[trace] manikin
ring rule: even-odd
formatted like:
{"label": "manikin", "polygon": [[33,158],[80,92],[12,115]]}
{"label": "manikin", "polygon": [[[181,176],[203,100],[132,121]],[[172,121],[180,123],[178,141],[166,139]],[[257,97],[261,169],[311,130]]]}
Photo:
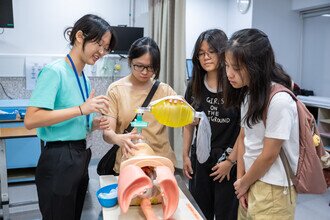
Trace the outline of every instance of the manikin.
{"label": "manikin", "polygon": [[151,147],[147,144],[142,142],[137,144],[139,146],[139,150],[135,150],[133,154],[129,156],[129,158],[121,163],[119,179],[118,180],[118,199],[119,205],[123,213],[127,212],[131,204],[136,205],[140,204],[142,210],[147,220],[151,220],[158,219],[152,208],[152,204],[162,203],[163,209],[163,219],[168,219],[173,215],[177,208],[179,200],[179,192],[178,185],[174,176],[174,168],[173,163],[169,159],[160,156],[156,156]]}

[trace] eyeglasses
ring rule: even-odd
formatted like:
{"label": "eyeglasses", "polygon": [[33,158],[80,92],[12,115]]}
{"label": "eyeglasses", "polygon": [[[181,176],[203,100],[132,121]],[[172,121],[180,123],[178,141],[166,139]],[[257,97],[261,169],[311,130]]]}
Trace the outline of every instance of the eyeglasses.
{"label": "eyeglasses", "polygon": [[199,59],[205,58],[206,54],[209,58],[214,58],[216,56],[217,52],[215,51],[206,51],[204,52],[199,52],[197,56],[198,56],[198,60]]}
{"label": "eyeglasses", "polygon": [[[92,40],[92,44],[93,43],[99,47],[99,52],[104,53],[110,53],[110,50],[109,45],[107,48],[102,45],[101,41],[96,41]],[[84,33],[83,34],[83,35],[85,39],[88,35]]]}
{"label": "eyeglasses", "polygon": [[146,66],[135,64],[132,65],[135,71],[143,72],[145,68],[147,71],[148,72],[153,72],[154,70],[152,66]]}
{"label": "eyeglasses", "polygon": [[100,53],[102,50],[102,53],[109,53],[110,52],[110,48],[107,48],[103,46],[100,42],[94,42],[97,46],[98,44],[99,50]]}

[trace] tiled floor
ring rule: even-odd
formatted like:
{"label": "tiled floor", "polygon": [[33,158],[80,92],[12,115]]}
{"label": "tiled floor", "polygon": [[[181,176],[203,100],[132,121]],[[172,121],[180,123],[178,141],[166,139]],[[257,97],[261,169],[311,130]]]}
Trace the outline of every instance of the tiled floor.
{"label": "tiled floor", "polygon": [[[299,195],[297,204],[295,220],[330,220],[330,188],[324,195]],[[82,220],[102,220],[101,208],[96,198],[95,193],[99,187],[99,181],[98,176],[96,173],[96,165],[97,161],[92,160],[89,168],[90,174],[90,179],[88,192],[86,196],[85,204],[84,209],[82,215]],[[17,203],[24,202],[28,201],[32,203],[37,201],[37,196],[35,187],[34,183],[26,183],[24,184],[11,184],[9,187],[9,194],[11,203]],[[35,203],[34,204],[21,206],[11,207],[10,209],[11,213],[10,218],[12,220],[38,220],[42,218],[38,209],[38,205]]]}

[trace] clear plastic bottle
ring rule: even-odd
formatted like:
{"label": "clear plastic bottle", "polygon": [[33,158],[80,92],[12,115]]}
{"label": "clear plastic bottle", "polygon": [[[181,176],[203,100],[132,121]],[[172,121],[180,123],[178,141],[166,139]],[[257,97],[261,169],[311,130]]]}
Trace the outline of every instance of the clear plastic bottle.
{"label": "clear plastic bottle", "polygon": [[150,111],[158,122],[169,127],[182,127],[192,123],[195,117],[199,117],[199,113],[194,110],[182,97],[178,96],[168,96],[161,99],[151,102],[148,107],[144,108],[138,108],[138,112]]}

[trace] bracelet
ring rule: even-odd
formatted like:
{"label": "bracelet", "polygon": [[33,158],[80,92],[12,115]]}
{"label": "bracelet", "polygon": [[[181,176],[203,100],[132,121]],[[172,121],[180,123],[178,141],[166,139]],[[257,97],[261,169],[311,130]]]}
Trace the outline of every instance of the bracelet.
{"label": "bracelet", "polygon": [[78,106],[80,111],[81,115],[84,115],[80,106]]}
{"label": "bracelet", "polygon": [[228,161],[233,165],[237,164],[235,163],[237,162],[232,160],[227,157],[226,160]]}

